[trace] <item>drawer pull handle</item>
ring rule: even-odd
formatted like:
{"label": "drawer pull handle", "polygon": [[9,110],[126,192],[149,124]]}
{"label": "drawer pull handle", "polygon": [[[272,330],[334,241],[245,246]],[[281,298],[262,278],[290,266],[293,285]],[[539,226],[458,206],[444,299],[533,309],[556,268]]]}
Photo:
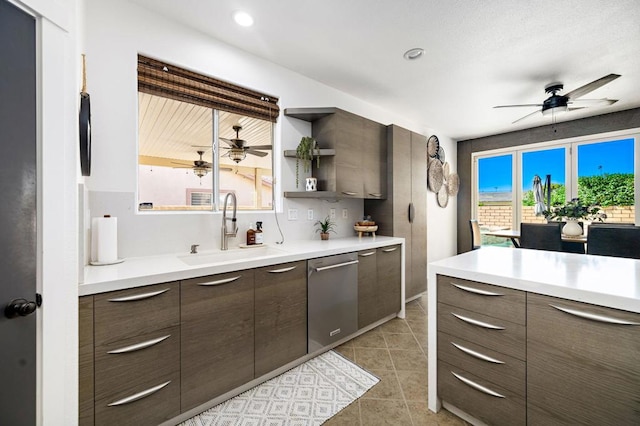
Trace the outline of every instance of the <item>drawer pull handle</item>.
{"label": "drawer pull handle", "polygon": [[117,354],[134,352],[140,350],[144,349],[157,344],[165,340],[172,335],[167,335],[162,337],[161,337],[136,344],[112,350],[107,352],[109,354]]}
{"label": "drawer pull handle", "polygon": [[398,249],[398,247],[390,247],[392,248],[383,249],[382,251],[386,253],[391,252],[392,252]]}
{"label": "drawer pull handle", "polygon": [[373,251],[371,252],[370,252],[359,254],[360,257],[367,257],[375,254],[377,252]]}
{"label": "drawer pull handle", "polygon": [[117,401],[108,404],[108,406],[118,406],[127,404],[141,399],[149,396],[155,393],[168,385],[171,381],[169,381],[148,389],[135,394]]}
{"label": "drawer pull handle", "polygon": [[471,287],[461,285],[451,282],[451,285],[461,290],[480,295],[489,296],[503,296],[504,294],[497,293],[484,290],[482,290]]}
{"label": "drawer pull handle", "polygon": [[296,268],[297,266],[297,265],[295,266],[287,267],[279,269],[274,270],[270,270],[267,272],[272,273],[281,273],[288,272]]}
{"label": "drawer pull handle", "polygon": [[464,322],[477,326],[488,329],[497,330],[504,330],[505,328],[500,326],[492,325],[493,324],[483,322],[466,317],[459,315],[460,314],[451,313],[453,316],[459,319]]}
{"label": "drawer pull handle", "polygon": [[572,315],[582,318],[605,323],[619,325],[626,325],[639,326],[640,323],[629,321],[622,320],[612,317],[589,313],[584,312],[577,310],[566,308],[560,307],[549,303],[549,306],[566,313]]}
{"label": "drawer pull handle", "polygon": [[478,359],[492,363],[499,364],[504,364],[504,362],[475,351],[453,342],[450,342],[452,345],[461,351],[465,353]]}
{"label": "drawer pull handle", "polygon": [[232,282],[237,280],[242,277],[241,276],[240,274],[239,276],[213,281],[201,283],[197,284],[200,286],[213,286],[220,285]]}
{"label": "drawer pull handle", "polygon": [[355,264],[359,263],[359,261],[357,260],[352,260],[354,261],[350,261],[333,265],[326,266],[320,267],[313,269],[317,272],[319,272],[336,268],[338,268]]}
{"label": "drawer pull handle", "polygon": [[342,191],[342,194],[346,195],[351,196],[357,195],[357,192],[346,191]]}
{"label": "drawer pull handle", "polygon": [[451,374],[459,380],[471,387],[486,394],[499,398],[505,398],[505,396],[498,393],[486,387],[472,381],[462,376],[451,371]]}
{"label": "drawer pull handle", "polygon": [[168,287],[167,289],[146,293],[136,295],[117,298],[109,299],[109,302],[125,302],[136,301],[151,298],[157,296],[166,292],[170,290]]}
{"label": "drawer pull handle", "polygon": [[370,196],[376,197],[380,197],[383,195],[380,193],[369,193]]}

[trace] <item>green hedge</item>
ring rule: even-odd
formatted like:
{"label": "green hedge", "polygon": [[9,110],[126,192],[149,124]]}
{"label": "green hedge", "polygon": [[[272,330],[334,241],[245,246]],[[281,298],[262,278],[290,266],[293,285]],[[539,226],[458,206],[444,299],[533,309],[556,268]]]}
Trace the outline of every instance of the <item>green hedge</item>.
{"label": "green hedge", "polygon": [[[598,205],[602,207],[615,206],[627,206],[634,205],[634,174],[613,173],[596,176],[584,176],[578,178],[578,197],[584,205]],[[551,205],[561,205],[565,203],[565,186],[560,184],[552,184],[552,193]],[[534,206],[533,190],[527,190],[523,196],[523,206]]]}

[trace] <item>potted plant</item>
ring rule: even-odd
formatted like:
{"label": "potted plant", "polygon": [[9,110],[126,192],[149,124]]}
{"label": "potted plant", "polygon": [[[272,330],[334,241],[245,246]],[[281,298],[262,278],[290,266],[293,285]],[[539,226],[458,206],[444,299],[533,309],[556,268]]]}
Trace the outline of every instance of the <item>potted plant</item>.
{"label": "potted plant", "polygon": [[314,138],[307,136],[303,136],[296,149],[296,188],[299,184],[299,162],[302,161],[303,167],[305,173],[309,172],[312,161],[315,155],[317,163],[316,166],[319,167],[320,161],[320,151],[317,142]]}
{"label": "potted plant", "polygon": [[559,221],[564,219],[566,223],[563,227],[562,232],[566,235],[582,235],[583,231],[578,222],[581,219],[602,221],[607,215],[602,211],[600,207],[592,205],[585,205],[581,203],[579,198],[575,198],[561,206],[555,206],[548,210],[543,211],[543,214],[548,221],[555,220]]}
{"label": "potted plant", "polygon": [[335,232],[334,227],[335,229],[335,224],[328,215],[324,220],[320,221],[320,220],[316,222],[316,232],[320,232],[321,240],[329,240],[329,232]]}

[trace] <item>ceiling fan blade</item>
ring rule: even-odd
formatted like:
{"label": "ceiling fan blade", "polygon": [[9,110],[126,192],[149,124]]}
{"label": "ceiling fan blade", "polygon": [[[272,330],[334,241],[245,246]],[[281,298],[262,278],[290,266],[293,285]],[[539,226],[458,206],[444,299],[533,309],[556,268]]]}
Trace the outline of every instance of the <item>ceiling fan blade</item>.
{"label": "ceiling fan blade", "polygon": [[514,124],[525,119],[533,116],[542,112],[538,110],[524,116],[512,122],[512,124]]}
{"label": "ceiling fan blade", "polygon": [[616,74],[610,74],[606,76],[589,83],[574,90],[564,95],[565,96],[571,99],[575,99],[580,97],[620,77],[620,75]]}
{"label": "ceiling fan blade", "polygon": [[193,167],[193,165],[189,163],[173,162],[171,162],[171,164],[175,164],[180,165],[186,167]]}
{"label": "ceiling fan blade", "polygon": [[587,107],[569,107],[568,106],[567,111],[572,111],[581,109],[585,109]]}
{"label": "ceiling fan blade", "polygon": [[235,143],[229,139],[220,137],[219,140],[220,140],[226,143],[232,147],[236,147]]}
{"label": "ceiling fan blade", "polygon": [[613,104],[619,100],[607,99],[575,99],[577,100],[572,100],[567,103],[570,105],[590,106],[605,105],[609,105]]}
{"label": "ceiling fan blade", "polygon": [[272,145],[250,145],[252,146],[247,146],[248,149],[269,150],[271,150],[272,149]]}
{"label": "ceiling fan blade", "polygon": [[268,155],[268,153],[260,151],[256,151],[249,149],[245,151],[247,154],[256,155],[254,156],[264,157]]}
{"label": "ceiling fan blade", "polygon": [[542,104],[517,104],[515,105],[502,105],[492,107],[494,108],[502,108],[521,107],[541,107],[544,105]]}

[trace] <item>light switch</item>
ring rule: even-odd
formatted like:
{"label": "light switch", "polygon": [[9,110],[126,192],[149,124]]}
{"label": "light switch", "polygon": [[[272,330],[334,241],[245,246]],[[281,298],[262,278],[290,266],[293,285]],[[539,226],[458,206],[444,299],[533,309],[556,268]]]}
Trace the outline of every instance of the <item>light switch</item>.
{"label": "light switch", "polygon": [[336,218],[336,210],[335,208],[331,208],[330,211],[330,218],[331,220],[335,220]]}
{"label": "light switch", "polygon": [[288,209],[288,220],[292,221],[294,220],[298,220],[298,210],[296,209]]}
{"label": "light switch", "polygon": [[308,209],[307,214],[307,220],[313,220],[314,216],[314,212],[313,209]]}
{"label": "light switch", "polygon": [[343,210],[342,208],[342,218],[344,219],[348,219],[348,209],[344,208]]}

